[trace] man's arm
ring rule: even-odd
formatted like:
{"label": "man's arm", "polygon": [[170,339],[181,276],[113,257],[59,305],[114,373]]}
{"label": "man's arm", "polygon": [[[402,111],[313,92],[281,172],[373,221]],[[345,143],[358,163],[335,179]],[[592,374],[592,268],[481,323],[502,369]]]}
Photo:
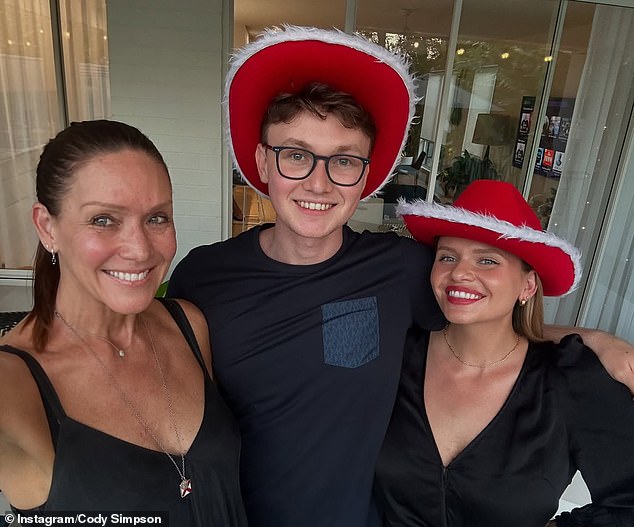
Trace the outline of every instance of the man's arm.
{"label": "man's arm", "polygon": [[544,325],[544,337],[557,342],[567,334],[576,333],[581,336],[585,344],[594,351],[610,375],[616,380],[626,385],[634,395],[634,347],[628,342],[602,330],[579,327],[572,327]]}

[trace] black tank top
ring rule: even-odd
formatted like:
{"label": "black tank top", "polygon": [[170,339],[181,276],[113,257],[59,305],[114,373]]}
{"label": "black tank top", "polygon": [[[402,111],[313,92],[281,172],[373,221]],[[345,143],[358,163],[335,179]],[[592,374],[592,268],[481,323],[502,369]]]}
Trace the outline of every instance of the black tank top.
{"label": "black tank top", "polygon": [[187,478],[191,478],[193,492],[182,499],[179,492],[179,476],[172,462],[164,453],[145,448],[111,436],[74,420],[66,415],[50,380],[35,358],[24,351],[8,346],[0,346],[0,350],[18,355],[26,362],[38,386],[49,423],[55,451],[52,482],[47,502],[36,509],[40,511],[118,511],[169,512],[169,526],[231,527],[247,525],[239,488],[239,460],[240,442],[239,429],[207,371],[191,327],[179,305],[170,299],[162,301],[177,323],[205,373],[205,407],[201,426],[185,458]]}

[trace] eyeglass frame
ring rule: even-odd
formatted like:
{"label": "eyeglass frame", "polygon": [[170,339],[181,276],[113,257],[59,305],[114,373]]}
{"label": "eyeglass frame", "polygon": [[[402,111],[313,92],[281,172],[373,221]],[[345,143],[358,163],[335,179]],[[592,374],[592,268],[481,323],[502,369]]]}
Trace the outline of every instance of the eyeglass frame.
{"label": "eyeglass frame", "polygon": [[[319,160],[323,160],[328,179],[335,185],[345,187],[352,187],[358,184],[364,176],[371,159],[351,154],[335,154],[328,156],[318,155],[307,149],[299,147],[287,146],[273,146],[266,143],[262,143],[263,147],[275,153],[276,162],[276,166],[279,174],[283,177],[290,180],[297,181],[305,180],[312,174],[316,167]],[[279,163],[279,153],[284,150],[297,150],[308,153],[312,156],[313,160],[312,166],[306,175],[302,177],[290,177],[282,173]],[[353,183],[342,184],[335,181],[330,174],[329,167],[330,159],[337,157],[351,157],[359,160],[363,163],[363,167],[357,180]]]}

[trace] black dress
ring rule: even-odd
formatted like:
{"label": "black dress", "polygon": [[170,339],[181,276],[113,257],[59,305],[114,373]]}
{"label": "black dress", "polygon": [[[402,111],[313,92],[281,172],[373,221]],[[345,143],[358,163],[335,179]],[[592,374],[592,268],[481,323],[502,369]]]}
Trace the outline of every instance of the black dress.
{"label": "black dress", "polygon": [[444,468],[423,405],[423,389],[429,333],[411,332],[408,337],[397,400],[376,469],[375,494],[386,526],[430,526],[543,527],[556,511],[559,499],[577,469],[581,471],[593,497],[593,504],[558,517],[558,525],[609,526],[634,526],[634,404],[627,388],[609,377],[592,351],[575,335],[567,337],[558,345],[552,343],[532,344],[510,395],[496,416],[472,442]]}
{"label": "black dress", "polygon": [[[201,426],[185,458],[187,478],[191,478],[193,492],[182,499],[179,492],[179,477],[175,467],[164,453],[141,447],[109,435],[74,420],[66,415],[50,381],[37,361],[29,353],[4,345],[0,350],[20,356],[27,364],[38,385],[47,415],[55,449],[52,484],[47,501],[37,511],[118,511],[169,512],[169,526],[184,527],[203,527],[220,526],[239,527],[247,525],[239,488],[239,460],[240,440],[238,427],[207,372],[191,328],[180,307],[174,302],[165,303],[177,322],[205,373],[205,407]],[[179,463],[180,456],[174,456]]]}

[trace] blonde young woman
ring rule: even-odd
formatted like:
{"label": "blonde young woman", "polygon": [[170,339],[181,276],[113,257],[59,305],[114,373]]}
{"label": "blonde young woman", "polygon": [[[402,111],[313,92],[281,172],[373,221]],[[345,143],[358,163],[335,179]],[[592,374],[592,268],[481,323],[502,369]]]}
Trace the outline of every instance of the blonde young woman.
{"label": "blonde young woman", "polygon": [[436,255],[431,274],[432,289],[449,324],[438,332],[410,332],[395,407],[377,465],[375,491],[386,526],[488,526],[541,527],[548,523],[557,510],[559,498],[576,471],[580,469],[592,495],[592,504],[557,517],[552,523],[561,526],[634,526],[634,408],[629,391],[607,375],[596,356],[577,335],[570,335],[557,344],[543,339],[542,295],[559,296],[571,291],[580,279],[579,252],[567,242],[541,230],[540,221],[516,189],[509,183],[486,180],[473,182],[451,207],[427,203],[402,204],[399,208],[411,233],[419,242],[435,246]]}

